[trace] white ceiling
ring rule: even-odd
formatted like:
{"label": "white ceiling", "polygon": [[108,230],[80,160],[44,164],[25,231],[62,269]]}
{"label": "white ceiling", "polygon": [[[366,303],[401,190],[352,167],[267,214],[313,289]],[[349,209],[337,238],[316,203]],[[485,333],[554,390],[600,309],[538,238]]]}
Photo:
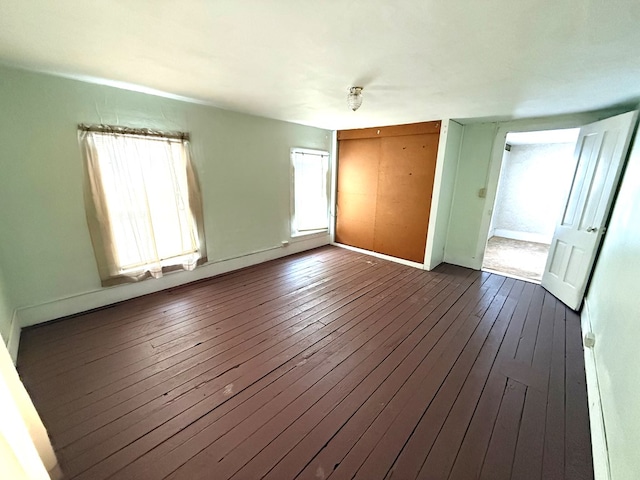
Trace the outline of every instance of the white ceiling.
{"label": "white ceiling", "polygon": [[[636,0],[395,0],[101,0],[1,0],[0,5],[0,63],[85,79],[119,82],[186,97],[228,109],[332,129],[338,129],[406,123],[444,118],[524,118],[599,109],[640,100],[640,2]],[[347,89],[354,84],[364,86],[364,103],[360,110],[352,113],[346,106]]]}

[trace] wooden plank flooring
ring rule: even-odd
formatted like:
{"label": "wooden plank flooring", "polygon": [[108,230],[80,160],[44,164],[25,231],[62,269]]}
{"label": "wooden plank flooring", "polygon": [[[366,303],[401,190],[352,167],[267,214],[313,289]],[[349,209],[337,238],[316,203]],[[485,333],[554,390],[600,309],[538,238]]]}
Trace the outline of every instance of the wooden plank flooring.
{"label": "wooden plank flooring", "polygon": [[426,272],[334,247],[325,247],[22,331],[18,368],[51,437],[68,479],[371,479],[593,479],[584,367],[578,316],[537,285],[448,265]]}

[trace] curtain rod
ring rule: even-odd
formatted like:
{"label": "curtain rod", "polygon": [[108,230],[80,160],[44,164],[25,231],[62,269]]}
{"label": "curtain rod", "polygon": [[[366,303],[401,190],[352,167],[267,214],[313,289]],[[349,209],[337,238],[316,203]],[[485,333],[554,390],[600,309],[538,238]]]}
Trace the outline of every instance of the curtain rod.
{"label": "curtain rod", "polygon": [[309,155],[314,156],[329,157],[329,154],[327,153],[320,153],[304,152],[298,151],[294,153],[297,155]]}
{"label": "curtain rod", "polygon": [[181,132],[172,132],[156,130],[144,128],[136,128],[120,126],[114,126],[101,124],[99,125],[78,124],[78,129],[82,131],[127,135],[133,135],[166,138],[184,140],[188,141],[190,138],[189,133]]}

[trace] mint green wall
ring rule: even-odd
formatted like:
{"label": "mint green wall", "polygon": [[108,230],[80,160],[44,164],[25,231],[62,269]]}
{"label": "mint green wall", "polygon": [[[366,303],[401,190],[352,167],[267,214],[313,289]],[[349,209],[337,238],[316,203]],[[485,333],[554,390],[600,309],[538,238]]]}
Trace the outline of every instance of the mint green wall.
{"label": "mint green wall", "polygon": [[0,265],[3,269],[11,304],[20,309],[101,289],[85,219],[82,188],[82,160],[77,141],[77,123],[102,123],[191,132],[194,163],[200,178],[203,195],[208,256],[210,261],[222,260],[277,246],[289,237],[290,197],[290,147],[302,147],[331,150],[331,132],[314,128],[222,110],[216,108],[62,78],[0,67],[0,206]]}
{"label": "mint green wall", "polygon": [[594,353],[603,414],[612,480],[640,479],[640,457],[637,450],[640,445],[640,350],[637,345],[640,338],[640,216],[640,142],[636,139],[615,205],[612,217],[585,301],[583,315],[587,314],[595,337]]}

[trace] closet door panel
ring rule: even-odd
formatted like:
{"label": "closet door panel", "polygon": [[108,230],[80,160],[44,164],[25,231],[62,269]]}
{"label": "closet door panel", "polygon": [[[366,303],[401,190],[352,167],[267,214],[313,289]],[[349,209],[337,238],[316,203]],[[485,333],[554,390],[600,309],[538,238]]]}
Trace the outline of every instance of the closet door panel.
{"label": "closet door panel", "polygon": [[342,193],[339,199],[338,213],[336,221],[336,241],[339,243],[373,251],[374,247],[374,229],[376,204],[374,200],[364,195],[358,194]]}
{"label": "closet door panel", "polygon": [[374,233],[374,251],[417,262],[423,264],[436,161],[439,134],[422,134],[381,138],[381,148],[377,195],[377,203]]}
{"label": "closet door panel", "polygon": [[378,202],[376,217],[376,225],[373,251],[423,264],[425,241],[419,240],[424,236],[426,240],[426,233],[423,227],[421,216],[413,212],[405,212],[400,216],[397,211],[402,211],[406,203],[404,200],[395,201],[391,198],[387,197]]}
{"label": "closet door panel", "polygon": [[336,237],[337,242],[373,251],[374,243],[374,230],[376,206],[378,189],[378,177],[380,158],[380,138],[358,139],[340,141],[338,155],[337,200]]}

